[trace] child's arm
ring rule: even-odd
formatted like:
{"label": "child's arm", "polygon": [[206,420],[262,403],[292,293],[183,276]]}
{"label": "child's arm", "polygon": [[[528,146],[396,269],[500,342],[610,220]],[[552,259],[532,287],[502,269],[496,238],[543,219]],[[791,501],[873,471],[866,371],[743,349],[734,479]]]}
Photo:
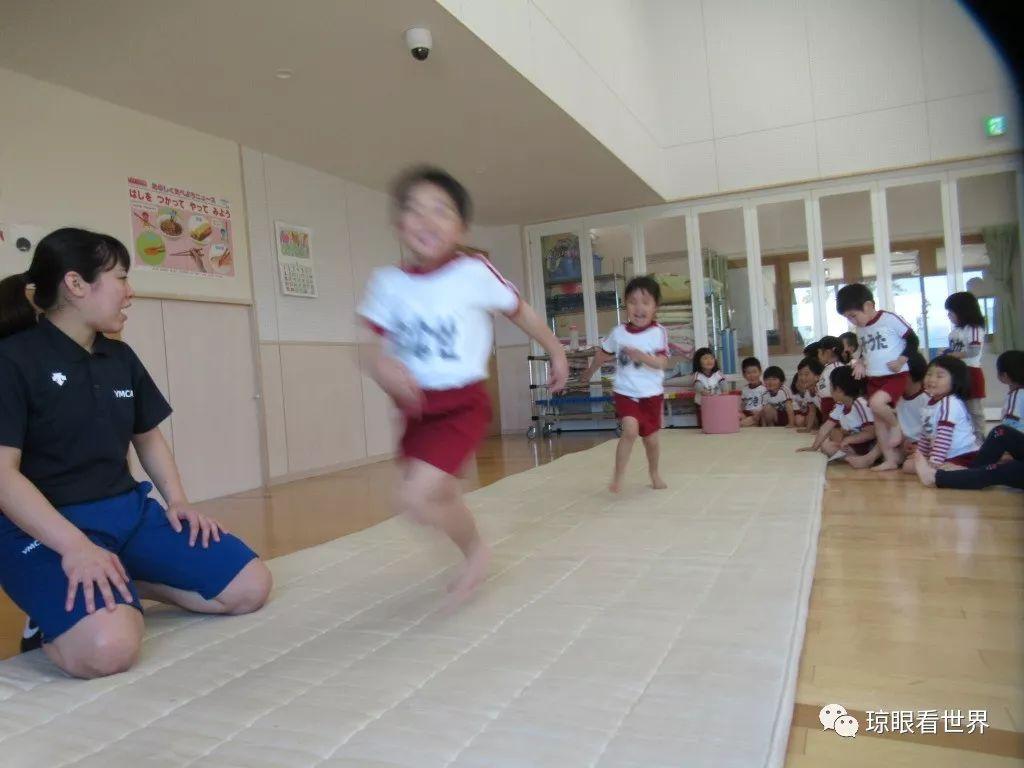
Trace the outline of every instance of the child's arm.
{"label": "child's arm", "polygon": [[859,433],[844,436],[840,443],[840,447],[845,447],[853,445],[867,443],[876,440],[875,427],[872,423],[864,426]]}
{"label": "child's arm", "polygon": [[823,443],[825,442],[831,432],[834,423],[830,419],[826,419],[821,426],[812,445],[808,447],[799,448],[796,452],[811,452],[818,451]]}
{"label": "child's arm", "polygon": [[793,402],[791,399],[786,401],[785,407],[787,416],[787,426],[796,428],[795,416]]}
{"label": "child's arm", "polygon": [[596,371],[606,364],[614,359],[614,355],[607,352],[599,346],[596,350],[593,360],[585,371],[581,375],[581,381],[585,384],[589,382]]}
{"label": "child's arm", "polygon": [[624,347],[624,351],[631,360],[656,369],[663,370],[667,368],[669,364],[669,357],[662,355],[648,354],[631,347]]}
{"label": "child's arm", "polygon": [[532,307],[524,302],[520,304],[518,311],[509,319],[518,327],[539,343],[549,355],[550,361],[550,371],[548,386],[552,393],[556,393],[564,389],[568,376],[568,364],[565,352],[560,342],[537,314]]}
{"label": "child's arm", "polygon": [[423,395],[418,383],[407,369],[400,361],[384,352],[379,339],[375,338],[371,343],[362,347],[361,352],[365,369],[404,413],[415,418],[421,414]]}

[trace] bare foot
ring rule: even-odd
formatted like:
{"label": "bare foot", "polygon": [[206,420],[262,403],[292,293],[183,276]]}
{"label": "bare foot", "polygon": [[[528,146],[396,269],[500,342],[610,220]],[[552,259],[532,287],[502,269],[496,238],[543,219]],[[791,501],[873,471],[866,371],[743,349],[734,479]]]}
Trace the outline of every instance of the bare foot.
{"label": "bare foot", "polygon": [[465,560],[458,577],[449,587],[451,606],[453,607],[462,603],[472,595],[486,577],[492,554],[491,548],[481,541]]}
{"label": "bare foot", "polygon": [[651,480],[652,488],[658,490],[667,489],[667,485],[661,477],[661,476],[656,474],[651,476]]}
{"label": "bare foot", "polygon": [[622,482],[620,478],[614,478],[611,482],[608,487],[608,489],[611,493],[616,494],[620,493],[622,485]]}
{"label": "bare foot", "polygon": [[890,427],[889,446],[893,448],[898,448],[902,447],[903,441],[903,434],[900,427],[897,422],[896,426]]}
{"label": "bare foot", "polygon": [[921,453],[915,455],[915,468],[919,478],[925,486],[934,487],[936,482],[936,470]]}
{"label": "bare foot", "polygon": [[882,463],[875,466],[871,467],[871,470],[876,472],[891,471],[898,470],[900,466],[892,462],[887,461],[883,461]]}

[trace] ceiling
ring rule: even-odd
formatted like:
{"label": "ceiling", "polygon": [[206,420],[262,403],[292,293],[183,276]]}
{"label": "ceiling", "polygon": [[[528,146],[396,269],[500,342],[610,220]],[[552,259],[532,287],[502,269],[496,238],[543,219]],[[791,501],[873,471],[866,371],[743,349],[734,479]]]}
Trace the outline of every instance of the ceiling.
{"label": "ceiling", "polygon": [[[445,167],[467,184],[476,200],[478,224],[527,223],[658,203],[662,199],[614,155],[433,0],[180,0],[172,3],[141,0],[0,0],[0,66],[246,145],[383,191],[397,172],[412,163],[431,162]],[[421,24],[433,32],[434,50],[424,64],[414,61],[403,43],[403,30]],[[280,67],[295,71],[288,81],[274,77]]]}

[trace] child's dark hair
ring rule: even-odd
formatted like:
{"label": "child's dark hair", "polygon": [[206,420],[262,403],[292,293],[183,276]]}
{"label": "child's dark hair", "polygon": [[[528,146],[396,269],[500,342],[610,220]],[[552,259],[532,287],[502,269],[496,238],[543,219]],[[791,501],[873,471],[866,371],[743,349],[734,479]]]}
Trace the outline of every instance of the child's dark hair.
{"label": "child's dark hair", "polygon": [[705,355],[711,355],[714,361],[714,365],[710,373],[712,374],[719,371],[719,367],[717,359],[714,353],[710,348],[705,347],[697,349],[693,356],[693,373],[704,373],[703,369],[700,366],[700,360]]}
{"label": "child's dark hair", "polygon": [[837,312],[842,315],[849,311],[855,310],[859,311],[863,309],[866,303],[875,301],[873,295],[868,287],[859,283],[854,283],[845,286],[838,291],[836,297],[836,302]]}
{"label": "child's dark hair", "polygon": [[804,347],[803,352],[804,357],[816,356],[819,346],[819,342],[812,342]]}
{"label": "child's dark hair", "polygon": [[914,352],[906,356],[910,379],[915,382],[919,382],[923,381],[928,366],[928,362],[920,352]]}
{"label": "child's dark hair", "polygon": [[956,319],[955,323],[956,327],[985,327],[985,321],[977,298],[971,292],[963,291],[951,294],[945,301],[945,309],[954,314]]}
{"label": "child's dark hair", "polygon": [[830,375],[830,382],[833,389],[838,389],[851,398],[855,399],[865,394],[866,390],[866,379],[857,380],[854,376],[853,370],[848,366],[839,366],[832,371]]}
{"label": "child's dark hair", "polygon": [[820,376],[824,370],[824,366],[816,356],[807,356],[800,361],[797,367],[797,371],[805,367],[809,368],[815,375]]}
{"label": "child's dark hair", "polygon": [[853,351],[857,350],[859,346],[858,338],[856,332],[848,331],[843,333],[838,337],[841,343],[845,341],[850,346]]}
{"label": "child's dark hair", "polygon": [[746,357],[742,362],[741,367],[741,371],[745,372],[749,367],[755,367],[759,370],[761,370],[762,366],[759,360],[755,357]]}
{"label": "child's dark hair", "polygon": [[943,368],[949,373],[952,380],[952,388],[951,393],[965,402],[969,399],[971,390],[969,373],[967,364],[962,360],[951,355],[940,355],[931,361],[929,368],[934,366]]}
{"label": "child's dark hair", "polygon": [[1020,386],[1024,386],[1024,351],[1016,350],[1009,350],[1000,354],[996,361],[996,369],[998,374],[1003,374],[1014,383]]}
{"label": "child's dark hair", "polygon": [[469,225],[472,215],[472,200],[466,188],[452,176],[439,168],[428,166],[419,166],[410,169],[401,174],[392,186],[392,195],[394,203],[399,211],[405,207],[411,190],[418,185],[424,183],[430,184],[440,188],[451,198],[464,225]]}
{"label": "child's dark hair", "polygon": [[633,292],[639,291],[643,291],[651,295],[656,304],[660,304],[661,296],[660,286],[658,282],[650,276],[637,276],[630,280],[625,289],[624,297],[628,298]]}
{"label": "child's dark hair", "polygon": [[764,370],[763,376],[762,378],[766,380],[770,378],[777,379],[781,385],[785,383],[785,375],[781,367],[773,365]]}
{"label": "child's dark hair", "polygon": [[[124,245],[114,237],[75,228],[61,228],[47,235],[38,242],[29,268],[26,272],[10,276],[0,282],[0,339],[35,326],[37,309],[44,312],[54,308],[60,298],[60,287],[66,274],[76,272],[88,283],[93,283],[101,273],[120,265],[127,271],[130,266],[130,257]],[[29,286],[35,286],[31,303],[26,291]]]}
{"label": "child's dark hair", "polygon": [[831,351],[837,359],[841,359],[843,350],[842,343],[838,337],[832,336],[823,336],[817,343],[817,347],[818,351],[823,350]]}

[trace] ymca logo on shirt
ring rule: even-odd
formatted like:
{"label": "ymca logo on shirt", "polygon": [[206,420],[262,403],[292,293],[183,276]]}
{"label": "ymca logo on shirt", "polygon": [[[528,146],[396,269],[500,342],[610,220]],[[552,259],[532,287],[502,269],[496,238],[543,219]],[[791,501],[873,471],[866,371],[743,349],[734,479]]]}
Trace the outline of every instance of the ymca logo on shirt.
{"label": "ymca logo on shirt", "polygon": [[126,399],[134,397],[134,391],[131,389],[118,390],[116,388],[114,391],[115,398],[120,399]]}

